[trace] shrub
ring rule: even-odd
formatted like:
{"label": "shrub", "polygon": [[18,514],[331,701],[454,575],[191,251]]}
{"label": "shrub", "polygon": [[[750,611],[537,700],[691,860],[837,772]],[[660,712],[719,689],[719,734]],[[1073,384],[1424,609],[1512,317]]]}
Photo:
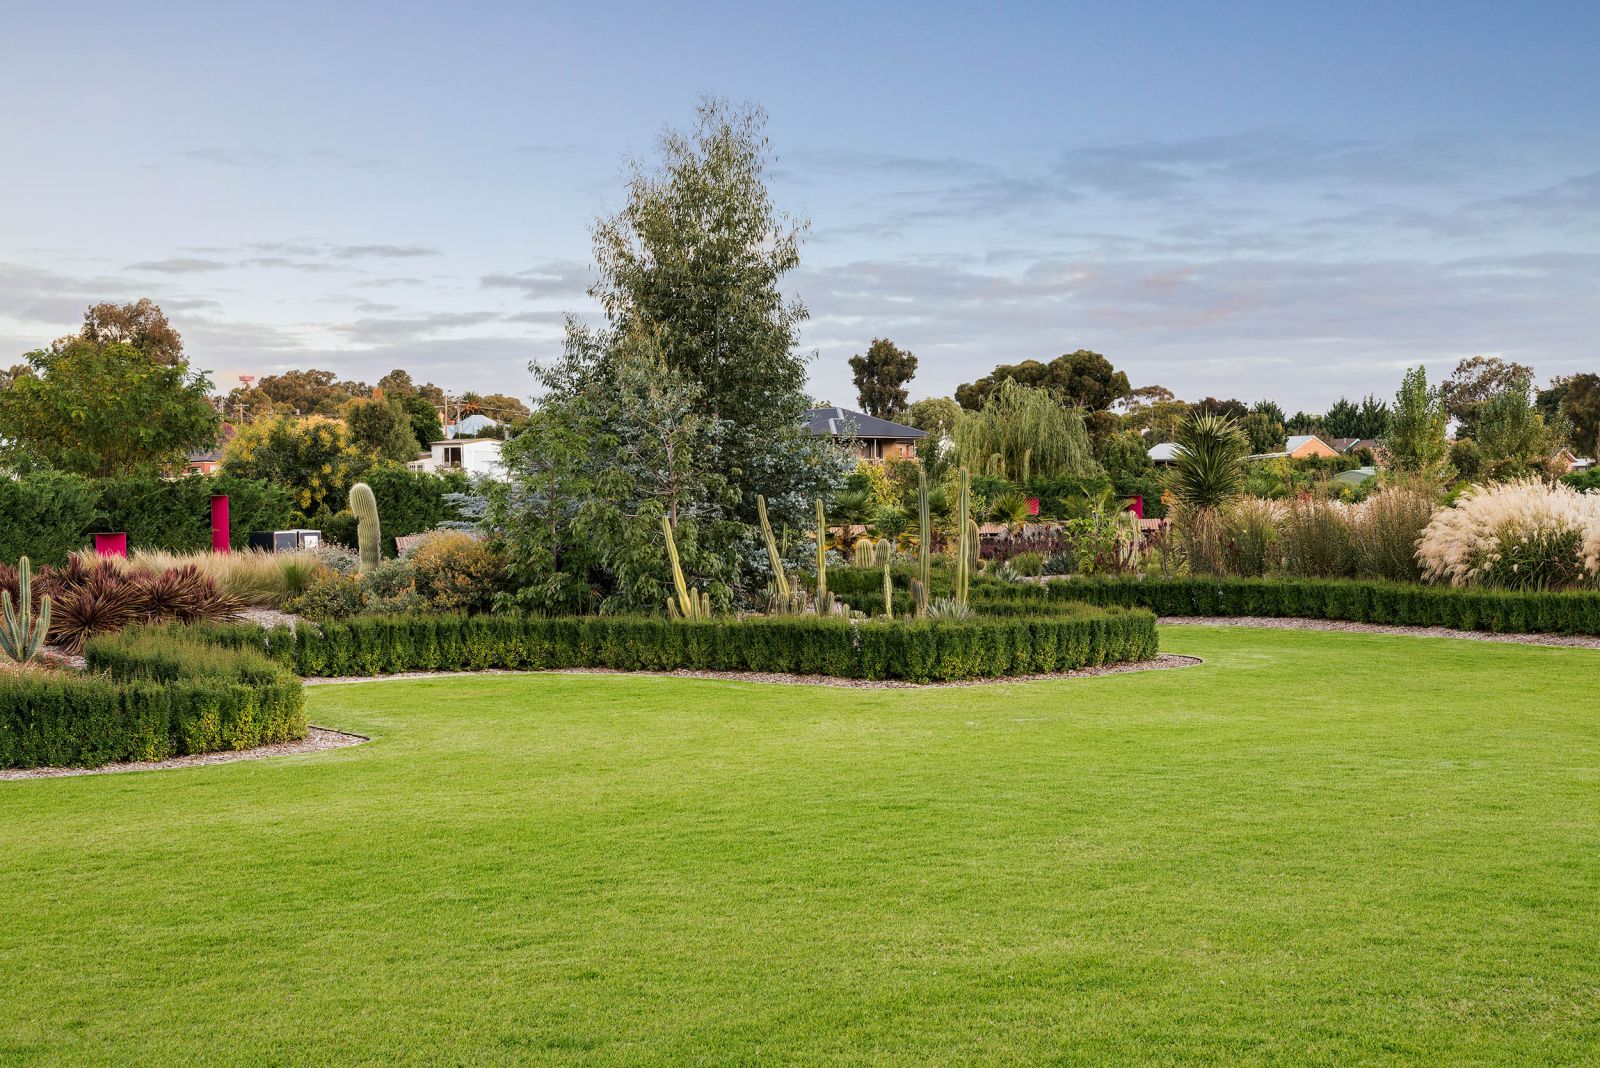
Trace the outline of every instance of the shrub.
{"label": "shrub", "polygon": [[235,549],[246,548],[250,531],[280,529],[288,525],[293,509],[288,489],[270,482],[222,475],[194,475],[168,480],[151,475],[133,475],[97,482],[100,529],[127,532],[130,547],[194,554],[211,546],[210,501],[214,494],[229,496],[230,544]]}
{"label": "shrub", "polygon": [[1393,486],[1382,490],[1367,499],[1349,513],[1356,574],[1360,577],[1386,579],[1396,581],[1418,581],[1422,573],[1417,552],[1418,542],[1434,511],[1434,499],[1430,494],[1411,486]]}
{"label": "shrub", "polygon": [[254,549],[244,549],[225,554],[206,552],[179,554],[156,550],[134,550],[124,568],[132,574],[153,574],[181,568],[192,568],[213,581],[219,591],[240,604],[273,607],[280,607],[290,598],[303,592],[319,562],[311,553],[270,553]]}
{"label": "shrub", "polygon": [[1221,558],[1223,568],[1227,573],[1258,577],[1278,570],[1280,531],[1286,510],[1276,502],[1250,497],[1235,499],[1220,510],[1221,544],[1216,551]]}
{"label": "shrub", "polygon": [[362,575],[359,580],[365,610],[371,612],[384,612],[393,613],[424,610],[425,603],[414,589],[414,567],[409,559],[389,559]]}
{"label": "shrub", "polygon": [[97,505],[94,485],[81,476],[44,471],[20,478],[0,477],[0,560],[13,562],[26,555],[37,565],[62,565],[73,551],[82,548],[94,523]]}
{"label": "shrub", "polygon": [[332,621],[346,619],[360,612],[363,606],[360,580],[354,575],[341,573],[320,567],[310,578],[303,592],[287,601],[285,607],[287,611],[314,621]]}
{"label": "shrub", "polygon": [[1282,568],[1285,574],[1296,577],[1336,578],[1351,576],[1354,566],[1354,550],[1350,528],[1346,515],[1346,506],[1311,496],[1295,501],[1285,513],[1281,535]]}
{"label": "shrub", "polygon": [[478,612],[487,611],[493,606],[495,595],[502,587],[505,562],[503,556],[483,540],[465,532],[441,531],[429,536],[411,557],[416,592],[430,610],[449,612],[455,611]]}
{"label": "shrub", "polygon": [[1600,570],[1593,555],[1586,560],[1585,545],[1592,540],[1600,546],[1600,497],[1580,493],[1563,484],[1549,486],[1533,479],[1490,486],[1473,486],[1450,507],[1439,509],[1423,532],[1418,551],[1427,578],[1435,580],[1448,579],[1453,586],[1481,585],[1515,589],[1559,589],[1592,583]]}
{"label": "shrub", "polygon": [[306,730],[303,691],[292,673],[253,650],[205,643],[192,632],[160,628],[133,628],[116,635],[92,638],[85,649],[92,676],[63,671],[0,674],[0,766],[93,765],[122,760],[155,760],[179,754],[246,748],[303,737]]}

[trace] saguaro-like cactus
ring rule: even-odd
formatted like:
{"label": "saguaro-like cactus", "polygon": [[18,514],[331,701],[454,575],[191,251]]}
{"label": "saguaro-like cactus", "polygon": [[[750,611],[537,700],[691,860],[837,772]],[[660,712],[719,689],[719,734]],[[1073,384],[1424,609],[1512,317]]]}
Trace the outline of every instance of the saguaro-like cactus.
{"label": "saguaro-like cactus", "polygon": [[816,589],[816,609],[818,615],[827,615],[832,607],[827,588],[827,529],[824,504],[821,498],[817,498],[815,503],[816,515],[816,556],[817,566]]}
{"label": "saguaro-like cactus", "polygon": [[955,599],[958,606],[963,610],[967,604],[970,573],[969,555],[976,550],[969,527],[972,523],[970,516],[970,472],[963,466],[959,473],[959,485],[956,522],[958,533],[956,568]]}
{"label": "saguaro-like cactus", "polygon": [[770,563],[774,574],[774,593],[776,598],[786,603],[791,601],[791,593],[781,554],[769,520],[765,496],[757,495],[758,517]]}
{"label": "saguaro-like cactus", "polygon": [[370,486],[363,482],[352,485],[349,494],[349,505],[358,522],[359,571],[366,572],[378,567],[381,562],[381,534],[378,508],[375,496]]}
{"label": "saguaro-like cactus", "polygon": [[875,544],[870,537],[862,536],[853,543],[853,554],[855,566],[861,567],[872,566],[875,561]]}
{"label": "saguaro-like cactus", "polygon": [[885,618],[892,620],[894,616],[893,605],[893,588],[891,566],[884,564],[882,572],[883,593]]}
{"label": "saguaro-like cactus", "polygon": [[0,651],[13,661],[23,663],[36,657],[49,630],[51,615],[51,597],[42,597],[37,620],[33,615],[31,585],[31,561],[25,556],[18,561],[18,604],[14,605],[9,591],[0,591],[0,602],[3,606],[4,626],[0,630]]}
{"label": "saguaro-like cactus", "polygon": [[875,562],[881,566],[887,566],[892,563],[894,544],[891,538],[886,537],[879,539],[875,549]]}
{"label": "saguaro-like cactus", "polygon": [[927,615],[927,592],[931,579],[931,566],[930,562],[932,529],[926,471],[919,464],[918,473],[919,523],[918,536],[918,569],[917,582],[913,583],[913,590],[916,615],[921,618]]}
{"label": "saguaro-like cactus", "polygon": [[689,589],[682,570],[669,517],[663,516],[661,520],[668,556],[672,571],[676,595],[667,599],[669,615],[674,619],[693,620],[710,619],[712,612],[709,594]]}

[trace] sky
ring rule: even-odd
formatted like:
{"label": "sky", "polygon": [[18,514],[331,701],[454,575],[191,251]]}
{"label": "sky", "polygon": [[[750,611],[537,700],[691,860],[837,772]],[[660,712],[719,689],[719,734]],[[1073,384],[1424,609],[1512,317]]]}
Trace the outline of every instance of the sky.
{"label": "sky", "polygon": [[650,160],[662,129],[689,126],[702,94],[757,104],[768,112],[773,198],[810,226],[800,265],[785,287],[811,311],[802,335],[818,400],[854,404],[847,358],[884,336],[919,356],[912,397],[945,395],[1000,364],[1088,348],[1103,353],[1137,385],[1162,384],[1185,396],[1273,397],[1289,410],[1321,410],[1340,396],[1392,395],[1407,365],[1444,375],[1460,357],[1487,352],[1532,365],[1542,378],[1600,366],[1600,3],[826,4],[178,3],[139,6],[0,0],[0,364],[73,330],[90,302],[155,298],[183,334],[191,361],[226,388],[239,376],[316,366],[372,382],[395,366],[454,390],[532,394],[528,363],[560,351],[563,314],[599,317],[590,297],[590,226],[622,205],[628,159]]}

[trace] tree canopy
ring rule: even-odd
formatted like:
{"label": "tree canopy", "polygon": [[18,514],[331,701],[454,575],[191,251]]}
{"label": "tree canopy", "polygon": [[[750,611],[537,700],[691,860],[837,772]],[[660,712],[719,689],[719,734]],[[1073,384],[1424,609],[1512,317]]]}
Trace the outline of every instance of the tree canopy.
{"label": "tree canopy", "polygon": [[957,388],[954,399],[966,410],[980,410],[1001,381],[1012,380],[1021,385],[1044,389],[1054,394],[1067,403],[1090,412],[1104,411],[1131,392],[1126,374],[1115,369],[1107,358],[1098,353],[1082,349],[1056,357],[1048,363],[1032,360],[997,366],[989,375]]}
{"label": "tree canopy", "polygon": [[908,404],[908,394],[905,385],[915,376],[918,357],[885,338],[875,338],[866,353],[852,356],[849,361],[862,412],[883,419],[898,419]]}
{"label": "tree canopy", "polygon": [[1092,477],[1104,474],[1093,453],[1082,412],[1048,389],[1024,385],[1013,379],[1002,379],[988,395],[981,410],[964,415],[954,430],[960,460],[974,471],[1009,478],[1023,484],[1033,478]]}

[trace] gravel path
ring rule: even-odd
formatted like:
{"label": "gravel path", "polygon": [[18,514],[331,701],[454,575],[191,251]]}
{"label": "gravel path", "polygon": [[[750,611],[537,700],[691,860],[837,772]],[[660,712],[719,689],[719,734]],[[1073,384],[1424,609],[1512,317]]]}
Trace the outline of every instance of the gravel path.
{"label": "gravel path", "polygon": [[1519,634],[1461,630],[1439,627],[1423,627],[1371,624],[1345,621],[1291,617],[1159,617],[1159,625],[1197,625],[1328,631],[1371,634],[1450,638],[1468,640],[1545,646],[1600,649],[1600,637],[1541,634]]}
{"label": "gravel path", "polygon": [[600,668],[535,671],[490,670],[473,672],[418,672],[369,677],[305,678],[302,682],[308,686],[427,679],[446,679],[472,675],[577,675],[600,674],[823,686],[860,689],[919,689],[965,687],[1098,676],[1186,667],[1201,663],[1197,657],[1162,654],[1150,660],[1093,667],[1062,673],[1007,676],[946,682],[917,683],[895,680],[871,680],[779,673],[702,671],[634,672]]}
{"label": "gravel path", "polygon": [[56,767],[13,769],[0,769],[0,781],[158,770],[213,765],[285,755],[310,753],[362,744],[370,739],[363,736],[314,727],[309,728],[306,738],[296,741],[272,744],[246,750],[226,751],[175,757],[157,761],[113,763],[93,768],[62,768]]}

